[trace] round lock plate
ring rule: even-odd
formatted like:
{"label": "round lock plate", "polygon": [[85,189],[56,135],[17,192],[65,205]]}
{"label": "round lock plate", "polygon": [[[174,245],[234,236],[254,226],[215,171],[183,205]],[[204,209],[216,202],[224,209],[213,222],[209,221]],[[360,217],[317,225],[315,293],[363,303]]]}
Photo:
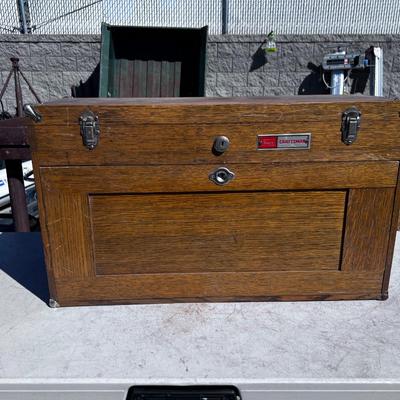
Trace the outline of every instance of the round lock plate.
{"label": "round lock plate", "polygon": [[213,153],[216,155],[220,155],[224,153],[224,152],[228,150],[230,143],[230,141],[228,137],[224,136],[219,136],[215,138],[213,145]]}
{"label": "round lock plate", "polygon": [[209,175],[209,179],[218,185],[224,185],[231,181],[235,176],[235,174],[225,167],[221,167],[217,169],[214,172]]}

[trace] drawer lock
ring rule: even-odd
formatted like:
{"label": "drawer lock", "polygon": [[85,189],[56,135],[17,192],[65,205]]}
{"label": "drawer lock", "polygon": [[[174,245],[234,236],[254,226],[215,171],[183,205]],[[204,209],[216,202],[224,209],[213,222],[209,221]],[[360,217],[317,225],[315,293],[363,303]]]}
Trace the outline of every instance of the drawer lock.
{"label": "drawer lock", "polygon": [[229,147],[230,143],[230,141],[228,137],[224,136],[219,136],[215,138],[213,145],[213,153],[216,155],[220,155],[227,151]]}
{"label": "drawer lock", "polygon": [[235,174],[229,170],[230,169],[223,167],[217,168],[214,172],[209,175],[209,179],[218,185],[224,185],[228,183],[230,181],[235,178]]}

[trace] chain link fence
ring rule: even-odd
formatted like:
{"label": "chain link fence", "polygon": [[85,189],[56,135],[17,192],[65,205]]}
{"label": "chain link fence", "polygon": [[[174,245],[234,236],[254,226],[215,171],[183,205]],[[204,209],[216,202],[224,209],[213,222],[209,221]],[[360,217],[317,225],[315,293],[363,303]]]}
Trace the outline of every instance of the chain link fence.
{"label": "chain link fence", "polygon": [[26,17],[28,24],[28,31],[35,34],[99,34],[101,22],[119,25],[183,27],[200,27],[208,24],[210,34],[265,34],[272,30],[281,34],[400,34],[400,0],[381,0],[373,2],[369,0],[212,0],[40,0],[0,0],[0,33],[20,32],[22,23],[17,4],[25,4]]}
{"label": "chain link fence", "polygon": [[254,1],[237,0],[228,0],[228,33],[235,34],[253,34],[266,33],[273,30],[281,34],[393,34],[400,33],[400,0],[381,0],[377,1],[363,0],[261,0]]}
{"label": "chain link fence", "polygon": [[16,1],[4,0],[0,0],[0,33],[4,34],[11,33],[19,33],[20,25],[18,9]]}

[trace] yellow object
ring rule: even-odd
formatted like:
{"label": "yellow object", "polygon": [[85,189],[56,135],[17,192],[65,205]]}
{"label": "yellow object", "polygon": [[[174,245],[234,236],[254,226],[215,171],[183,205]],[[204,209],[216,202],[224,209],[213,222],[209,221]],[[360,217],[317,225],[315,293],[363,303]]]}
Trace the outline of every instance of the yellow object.
{"label": "yellow object", "polygon": [[267,39],[267,45],[265,51],[268,52],[276,52],[277,50],[276,42],[275,39],[275,35],[273,31],[272,31],[268,34]]}

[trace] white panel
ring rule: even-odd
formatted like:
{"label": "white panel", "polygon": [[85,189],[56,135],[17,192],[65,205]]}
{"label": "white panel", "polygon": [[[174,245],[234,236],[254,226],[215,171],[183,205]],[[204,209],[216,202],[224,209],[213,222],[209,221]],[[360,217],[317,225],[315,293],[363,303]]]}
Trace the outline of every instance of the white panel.
{"label": "white panel", "polygon": [[112,391],[106,391],[89,390],[85,391],[77,390],[20,390],[16,389],[11,391],[2,391],[0,388],[0,400],[72,400],[123,400],[126,396],[124,390]]}
{"label": "white panel", "polygon": [[400,391],[349,391],[333,390],[329,391],[317,390],[316,391],[308,390],[303,391],[299,390],[288,391],[284,390],[280,391],[246,391],[242,392],[242,400],[399,400],[400,396]]}

